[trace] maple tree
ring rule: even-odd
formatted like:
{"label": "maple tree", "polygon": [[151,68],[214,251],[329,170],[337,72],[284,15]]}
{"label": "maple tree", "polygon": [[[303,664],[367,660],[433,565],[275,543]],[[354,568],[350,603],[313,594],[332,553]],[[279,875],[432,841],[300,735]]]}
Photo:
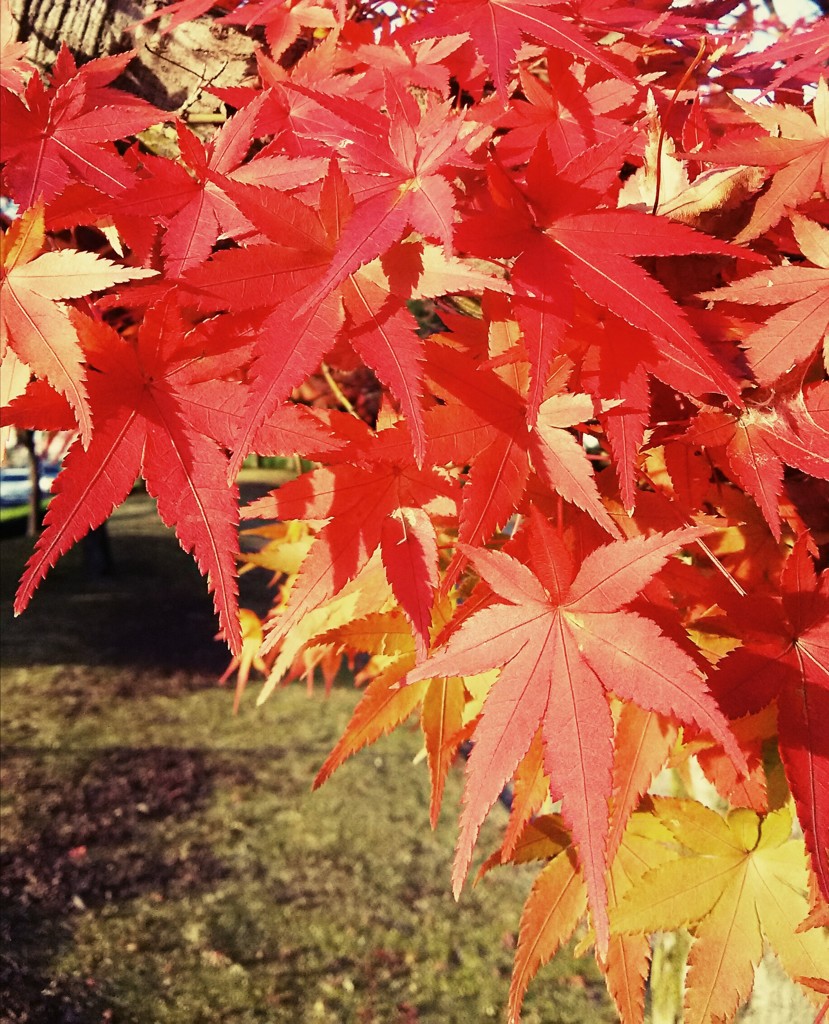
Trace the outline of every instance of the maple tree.
{"label": "maple tree", "polygon": [[[236,706],[255,673],[266,678],[258,700],[321,665],[329,686],[343,658],[362,656],[360,703],[316,779],[418,713],[437,822],[450,766],[471,744],[452,882],[460,894],[483,823],[500,793],[512,797],[504,839],[481,867],[541,862],[521,919],[508,1014],[516,1021],[532,977],[572,935],[594,951],[623,1022],[643,1021],[651,935],[684,928],[691,936],[684,1019],[700,1023],[731,1020],[749,997],[765,942],[819,1013],[826,1013],[829,966],[829,342],[829,84],[821,75],[829,24],[763,25],[776,38],[764,53],[749,49],[762,14],[740,4],[452,0],[407,4],[177,0],[147,13],[160,34],[201,16],[250,33],[256,71],[235,85],[215,89],[215,125],[191,123],[117,87],[132,52],[77,63],[65,47],[48,73],[29,64],[3,4],[1,194],[18,204],[2,240],[2,427],[77,431],[15,601],[21,613],[56,560],[125,499],[138,475],[206,579],[237,676]],[[240,510],[237,472],[249,454],[301,456],[294,478]],[[237,606],[237,571],[269,570],[277,591],[266,619]],[[239,524],[258,536],[258,551],[240,553]]]}

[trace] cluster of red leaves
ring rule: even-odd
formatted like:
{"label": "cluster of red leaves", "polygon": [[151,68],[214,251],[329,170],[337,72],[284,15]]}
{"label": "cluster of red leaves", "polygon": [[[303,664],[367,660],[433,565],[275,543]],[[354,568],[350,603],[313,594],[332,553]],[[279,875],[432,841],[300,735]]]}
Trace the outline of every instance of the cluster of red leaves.
{"label": "cluster of red leaves", "polygon": [[[264,27],[268,49],[257,52],[258,80],[215,92],[229,116],[208,138],[113,86],[131,54],[76,64],[64,49],[47,80],[9,39],[3,52],[2,192],[20,207],[2,241],[3,426],[78,431],[16,599],[19,613],[57,558],[124,500],[138,474],[207,578],[243,690],[252,667],[269,675],[260,700],[292,673],[322,663],[330,679],[341,655],[370,654],[364,698],[318,778],[419,710],[437,819],[446,775],[463,743],[472,740],[454,875],[456,893],[464,883],[482,823],[504,786],[512,785],[512,811],[502,847],[484,865],[545,860],[523,915],[509,1013],[516,1018],[529,980],[584,918],[623,1021],[642,1021],[650,932],[686,926],[694,936],[686,1002],[688,1021],[730,1020],[748,996],[765,938],[817,1006],[826,990],[829,875],[829,591],[815,564],[829,540],[829,289],[829,88],[811,55],[827,46],[826,24],[784,33],[766,58],[741,53],[757,25],[731,1],[680,6],[538,0],[443,0],[385,15],[378,4],[225,2],[223,23]],[[302,456],[316,465],[240,512],[264,540],[257,554],[239,555],[237,471],[249,453]],[[267,622],[236,606],[238,561],[269,569],[283,586]],[[364,421],[335,382],[357,372],[383,397]],[[180,0],[159,11],[165,31],[216,6],[199,0]],[[647,795],[663,768],[688,784],[685,800]],[[101,244],[115,259],[67,246],[66,231],[82,227]],[[717,811],[695,800],[691,758],[714,788]]]}

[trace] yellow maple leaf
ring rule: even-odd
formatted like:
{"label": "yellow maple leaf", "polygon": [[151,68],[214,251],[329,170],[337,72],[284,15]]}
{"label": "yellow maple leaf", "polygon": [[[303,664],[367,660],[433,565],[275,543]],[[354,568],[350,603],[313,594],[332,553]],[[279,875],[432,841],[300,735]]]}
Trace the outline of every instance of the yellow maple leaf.
{"label": "yellow maple leaf", "polygon": [[[627,893],[611,916],[611,928],[618,933],[654,932],[688,927],[693,936],[685,998],[685,1024],[730,1021],[752,990],[755,969],[763,954],[764,936],[791,977],[821,977],[829,973],[829,938],[823,928],[797,933],[797,927],[809,913],[806,851],[802,840],[791,839],[792,816],[786,807],[762,817],[745,807],[731,811],[727,819],[691,800],[665,800],[655,803],[659,818],[691,853],[659,865],[645,874]],[[814,1000],[817,993],[803,989]]]}

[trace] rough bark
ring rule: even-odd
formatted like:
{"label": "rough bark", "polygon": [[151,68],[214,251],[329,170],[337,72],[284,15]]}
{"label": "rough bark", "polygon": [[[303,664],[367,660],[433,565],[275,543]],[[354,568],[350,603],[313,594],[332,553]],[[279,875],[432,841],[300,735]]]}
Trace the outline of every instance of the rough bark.
{"label": "rough bark", "polygon": [[138,0],[10,0],[11,14],[18,25],[17,38],[29,43],[28,59],[40,67],[48,69],[64,42],[80,62],[105,55],[135,49],[137,54],[120,85],[168,112],[208,113],[217,110],[219,101],[204,91],[206,86],[237,85],[253,77],[255,72],[254,45],[250,35],[232,26],[221,25],[210,16],[178,27],[172,33],[163,31],[164,21],[155,20],[148,25],[136,24],[159,8],[157,3]]}

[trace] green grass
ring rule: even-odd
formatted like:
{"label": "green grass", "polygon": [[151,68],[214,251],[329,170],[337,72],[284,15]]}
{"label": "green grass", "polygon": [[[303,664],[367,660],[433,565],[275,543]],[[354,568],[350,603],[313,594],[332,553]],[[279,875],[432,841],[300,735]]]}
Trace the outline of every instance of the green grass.
{"label": "green grass", "polygon": [[[24,520],[28,517],[30,510],[30,504],[11,506],[0,508],[0,523],[12,522],[16,520]],[[51,495],[44,498],[44,505],[48,505],[52,497]]]}
{"label": "green grass", "polygon": [[[359,695],[346,679],[336,685],[329,700],[306,697],[303,685],[281,690],[259,710],[251,693],[236,718],[231,715],[231,693],[214,685],[227,656],[212,640],[216,627],[200,576],[169,534],[153,520],[147,496],[132,496],[110,524],[117,575],[103,580],[86,579],[75,551],[59,564],[22,618],[10,620],[11,591],[29,546],[24,539],[3,540],[2,847],[3,948],[0,969],[0,1020],[179,1024],[271,1022],[352,1024],[444,1024],[503,1020],[518,917],[534,871],[504,869],[452,902],[449,879],[462,777],[460,766],[451,772],[442,820],[434,834],[428,827],[428,781],[425,766],[412,764],[421,746],[418,731],[406,727],[348,763],[314,794],[309,783],[348,719]],[[527,1002],[526,1024],[596,1024],[614,1019],[593,959],[575,960],[566,951],[537,978]],[[507,814],[498,806],[481,837],[482,854],[494,848]],[[252,573],[242,579],[248,602],[262,606],[268,599]]]}

